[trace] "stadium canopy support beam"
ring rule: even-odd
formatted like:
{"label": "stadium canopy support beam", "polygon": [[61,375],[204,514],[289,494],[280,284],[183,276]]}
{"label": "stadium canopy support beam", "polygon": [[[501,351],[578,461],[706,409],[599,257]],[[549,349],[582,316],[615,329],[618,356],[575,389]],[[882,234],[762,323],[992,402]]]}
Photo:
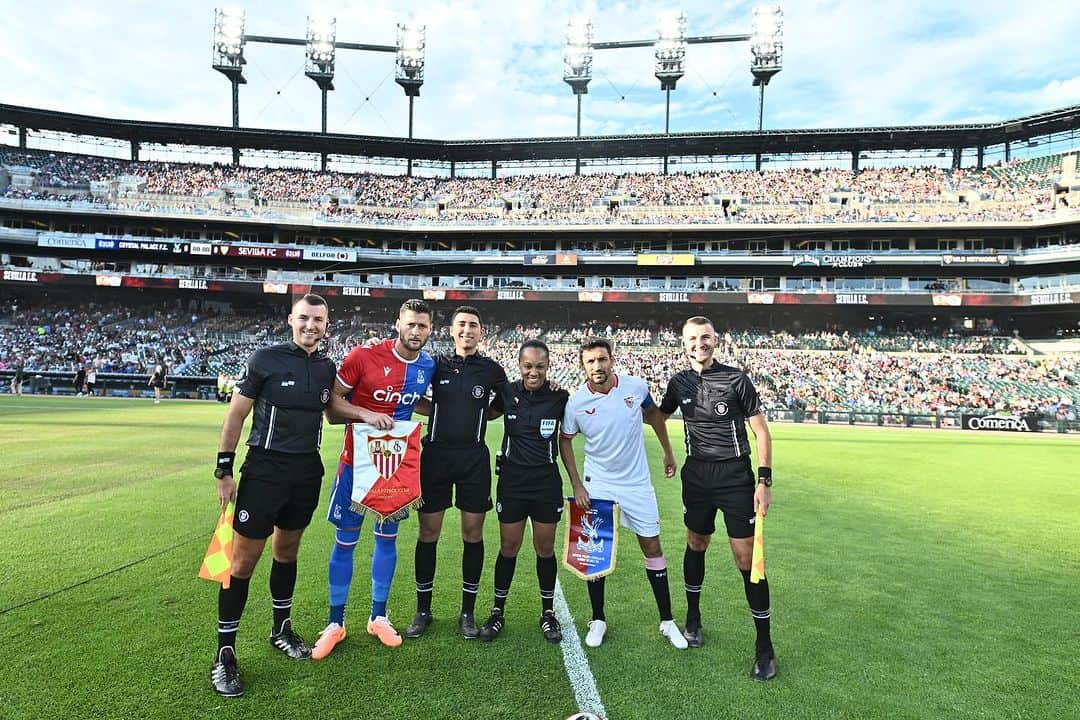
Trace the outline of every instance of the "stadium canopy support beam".
{"label": "stadium canopy support beam", "polygon": [[490,178],[493,180],[497,178],[497,161],[492,159],[491,164],[491,173]]}
{"label": "stadium canopy support beam", "polygon": [[132,162],[138,162],[140,159],[140,144],[138,141],[132,140],[130,144],[130,154]]}
{"label": "stadium canopy support beam", "polygon": [[18,128],[19,148],[25,150],[27,146],[27,128],[24,126]]}
{"label": "stadium canopy support beam", "polygon": [[450,164],[450,179],[456,179],[456,161],[451,159]]}
{"label": "stadium canopy support beam", "polygon": [[852,150],[851,171],[857,173],[859,170],[859,150]]}
{"label": "stadium canopy support beam", "polygon": [[961,167],[963,148],[958,147],[953,149],[952,169],[955,170],[959,169]]}
{"label": "stadium canopy support beam", "polygon": [[1006,162],[1009,162],[1011,159],[1011,143],[1006,140],[1004,148],[1005,153],[1004,157]]}
{"label": "stadium canopy support beam", "polygon": [[985,146],[978,146],[977,151],[977,169],[981,171],[984,166]]}

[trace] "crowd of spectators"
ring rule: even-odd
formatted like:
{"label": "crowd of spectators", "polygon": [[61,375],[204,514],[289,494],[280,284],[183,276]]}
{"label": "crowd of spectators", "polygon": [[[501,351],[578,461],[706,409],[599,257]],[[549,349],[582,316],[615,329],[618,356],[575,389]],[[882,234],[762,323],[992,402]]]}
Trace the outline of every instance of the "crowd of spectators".
{"label": "crowd of spectators", "polygon": [[[808,417],[830,412],[947,414],[970,410],[1029,412],[1075,417],[1075,403],[1080,403],[1080,356],[1009,356],[1024,350],[1018,338],[950,333],[837,331],[801,332],[743,330],[724,334],[718,353],[725,361],[746,369],[755,381],[769,410],[798,412]],[[42,305],[25,309],[15,306],[0,322],[0,370],[22,365],[26,372],[75,373],[81,369],[140,376],[162,361],[173,376],[213,377],[220,373],[236,375],[251,352],[289,334],[279,310],[264,309],[237,311],[213,307],[197,312],[179,305],[135,308],[116,303],[90,303],[84,306]],[[490,323],[483,349],[516,376],[516,355],[523,340],[543,338],[552,348],[552,376],[565,387],[575,387],[585,379],[577,364],[577,345],[587,335],[613,339],[619,370],[646,378],[656,399],[662,398],[668,378],[686,365],[676,327],[613,323],[557,326]],[[392,337],[393,327],[379,311],[338,318],[324,348],[339,363],[351,348],[371,338]],[[446,318],[441,318],[431,339],[434,351],[451,348]]]}
{"label": "crowd of spectators", "polygon": [[[445,224],[482,225],[796,223],[1030,221],[1055,210],[1048,186],[1060,173],[1060,161],[1034,164],[1019,160],[982,170],[929,167],[868,168],[858,171],[835,169],[732,170],[668,174],[651,173],[566,175],[544,174],[499,177],[439,178],[241,166],[156,162],[141,162],[31,150],[0,149],[0,165],[30,166],[38,171],[39,186],[30,190],[8,187],[3,196],[19,199],[95,202],[121,208],[176,211],[199,208],[201,198],[212,196],[215,211],[284,216],[299,210],[328,221],[373,224]],[[136,199],[91,197],[88,183],[126,176],[142,178],[146,185]],[[220,197],[245,196],[250,190],[250,201],[234,206]]]}

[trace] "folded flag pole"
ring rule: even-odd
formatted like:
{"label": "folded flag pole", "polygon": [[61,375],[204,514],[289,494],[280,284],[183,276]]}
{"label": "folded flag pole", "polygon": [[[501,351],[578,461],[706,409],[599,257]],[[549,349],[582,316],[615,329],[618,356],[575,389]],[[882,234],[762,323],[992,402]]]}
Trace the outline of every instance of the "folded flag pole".
{"label": "folded flag pole", "polygon": [[199,577],[221,583],[223,589],[228,589],[230,585],[232,564],[234,531],[233,526],[234,503],[230,501],[221,515],[200,568]]}
{"label": "folded flag pole", "polygon": [[764,523],[764,516],[759,509],[756,514],[755,523],[754,541],[750,574],[750,582],[755,584],[765,577],[764,536],[763,537]]}

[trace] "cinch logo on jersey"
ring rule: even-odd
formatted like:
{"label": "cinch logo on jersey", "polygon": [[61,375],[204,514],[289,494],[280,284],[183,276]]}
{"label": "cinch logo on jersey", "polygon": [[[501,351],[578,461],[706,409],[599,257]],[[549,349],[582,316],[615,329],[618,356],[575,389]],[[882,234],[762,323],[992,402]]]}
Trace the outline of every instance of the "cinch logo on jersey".
{"label": "cinch logo on jersey", "polygon": [[423,396],[421,393],[413,392],[408,392],[404,393],[395,390],[393,386],[388,386],[387,388],[375,390],[372,394],[373,398],[381,402],[388,402],[413,406]]}

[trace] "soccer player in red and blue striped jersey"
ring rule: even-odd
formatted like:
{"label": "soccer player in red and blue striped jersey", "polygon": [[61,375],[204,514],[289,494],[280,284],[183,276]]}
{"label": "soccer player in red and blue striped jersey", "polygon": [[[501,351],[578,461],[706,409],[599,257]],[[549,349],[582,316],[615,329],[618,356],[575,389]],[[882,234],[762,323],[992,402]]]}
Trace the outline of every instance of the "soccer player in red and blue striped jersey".
{"label": "soccer player in red and blue striped jersey", "polygon": [[[390,430],[396,420],[409,420],[417,401],[425,395],[435,370],[434,358],[422,350],[432,331],[432,315],[429,306],[421,300],[408,300],[401,307],[396,325],[399,337],[368,347],[352,349],[339,369],[332,394],[332,408],[335,415],[348,421],[364,422],[378,429]],[[353,555],[364,517],[351,509],[353,485],[353,442],[351,425],[347,425],[342,453],[327,518],[338,528],[329,563],[330,619],[311,653],[314,660],[325,658],[346,635],[344,617],[353,571]],[[375,538],[372,562],[372,605],[367,630],[385,645],[395,647],[401,644],[401,637],[387,619],[386,605],[397,561],[396,540],[399,522],[384,521],[373,526]]]}

